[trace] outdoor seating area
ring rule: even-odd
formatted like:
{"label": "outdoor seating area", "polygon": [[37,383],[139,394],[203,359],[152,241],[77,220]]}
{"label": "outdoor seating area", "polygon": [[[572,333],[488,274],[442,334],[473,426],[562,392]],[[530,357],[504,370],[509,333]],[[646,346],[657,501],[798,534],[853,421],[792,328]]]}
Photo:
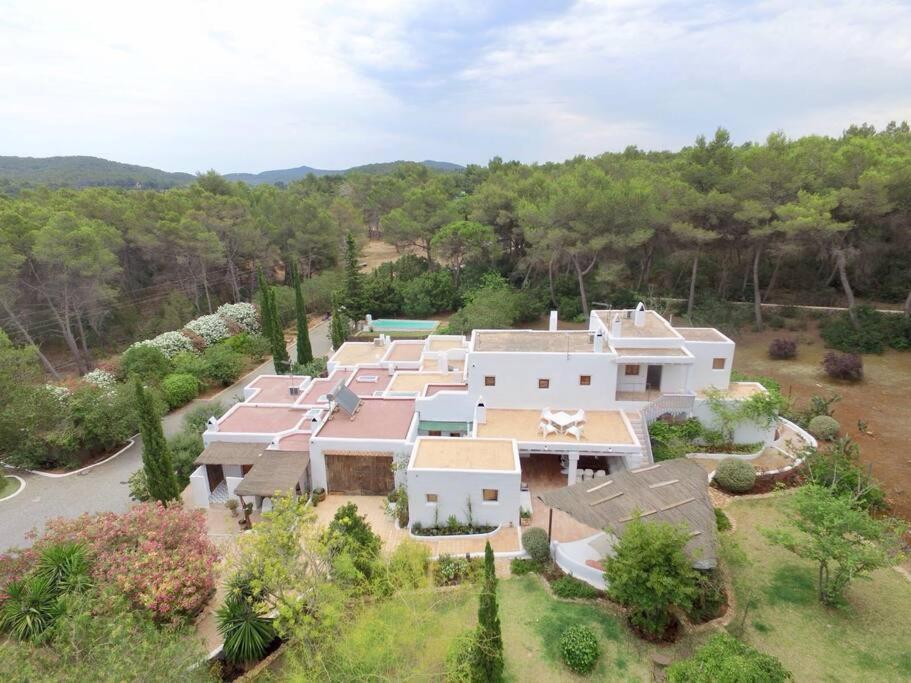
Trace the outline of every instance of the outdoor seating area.
{"label": "outdoor seating area", "polygon": [[548,435],[557,434],[561,434],[573,436],[578,441],[582,439],[583,435],[584,425],[586,418],[584,410],[578,410],[572,414],[564,411],[552,412],[548,407],[541,411],[541,420],[539,424],[539,430],[545,439]]}

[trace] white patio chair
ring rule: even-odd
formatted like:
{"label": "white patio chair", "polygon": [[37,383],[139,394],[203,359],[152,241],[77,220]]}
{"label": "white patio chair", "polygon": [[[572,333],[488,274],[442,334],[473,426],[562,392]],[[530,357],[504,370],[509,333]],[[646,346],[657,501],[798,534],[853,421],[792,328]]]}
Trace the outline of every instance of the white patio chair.
{"label": "white patio chair", "polygon": [[578,425],[583,424],[586,420],[586,415],[584,410],[580,409],[573,414],[571,418],[573,424]]}
{"label": "white patio chair", "polygon": [[598,469],[600,470],[596,470],[594,474],[594,478],[597,479],[606,477],[606,471],[602,469]]}
{"label": "white patio chair", "polygon": [[574,425],[567,428],[563,433],[571,435],[575,437],[577,441],[581,440],[583,433],[583,427],[576,425]]}
{"label": "white patio chair", "polygon": [[559,430],[554,426],[548,422],[542,421],[539,424],[539,429],[544,439],[549,435],[559,433]]}
{"label": "white patio chair", "polygon": [[591,480],[594,478],[594,474],[592,469],[585,469],[584,472],[584,480],[589,481],[587,480]]}
{"label": "white patio chair", "polygon": [[549,423],[553,422],[554,415],[550,408],[547,407],[542,410],[541,415],[541,420]]}

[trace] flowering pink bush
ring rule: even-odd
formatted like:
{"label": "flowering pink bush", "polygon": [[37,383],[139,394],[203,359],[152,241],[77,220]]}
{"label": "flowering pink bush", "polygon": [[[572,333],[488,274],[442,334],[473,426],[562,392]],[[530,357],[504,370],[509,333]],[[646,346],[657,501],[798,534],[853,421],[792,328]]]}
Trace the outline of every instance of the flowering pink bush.
{"label": "flowering pink bush", "polygon": [[34,545],[37,552],[45,545],[68,541],[82,542],[92,554],[94,579],[100,584],[111,586],[126,596],[135,606],[149,610],[159,620],[172,621],[198,613],[214,591],[215,585],[214,565],[218,558],[217,550],[207,536],[204,515],[201,511],[191,511],[177,505],[165,507],[159,503],[138,504],[124,514],[102,513],[71,519],[58,518],[48,522],[46,532]]}

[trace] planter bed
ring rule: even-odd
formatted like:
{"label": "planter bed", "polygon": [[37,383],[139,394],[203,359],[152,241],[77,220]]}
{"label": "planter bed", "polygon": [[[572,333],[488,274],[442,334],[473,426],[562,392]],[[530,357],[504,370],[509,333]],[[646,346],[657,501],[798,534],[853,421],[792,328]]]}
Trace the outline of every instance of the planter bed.
{"label": "planter bed", "polygon": [[476,526],[460,525],[456,527],[417,527],[413,526],[410,531],[412,536],[424,538],[432,537],[437,538],[461,538],[482,535],[490,535],[496,532],[500,528],[496,526]]}

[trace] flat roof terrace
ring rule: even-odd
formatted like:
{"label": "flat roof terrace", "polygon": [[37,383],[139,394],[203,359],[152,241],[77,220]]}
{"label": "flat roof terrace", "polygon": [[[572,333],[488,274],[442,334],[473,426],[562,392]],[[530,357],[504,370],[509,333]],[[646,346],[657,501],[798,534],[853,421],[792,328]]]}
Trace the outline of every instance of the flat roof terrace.
{"label": "flat roof terrace", "polygon": [[422,437],[417,442],[412,467],[418,469],[484,470],[519,471],[513,440],[504,439],[481,439]]}
{"label": "flat roof terrace", "polygon": [[318,399],[336,387],[341,382],[345,382],[353,373],[349,370],[336,370],[327,378],[323,378],[313,381],[308,387],[306,391],[301,397],[299,404],[314,404],[318,403]]}
{"label": "flat roof terrace", "polygon": [[677,327],[676,330],[683,338],[689,341],[704,342],[730,342],[731,340],[714,328],[697,328]]}
{"label": "flat roof terrace", "polygon": [[465,340],[458,338],[448,338],[444,337],[440,338],[435,338],[431,337],[428,342],[427,350],[434,352],[446,351],[454,349],[458,349],[467,348],[467,343]]}
{"label": "flat roof terrace", "polygon": [[376,392],[380,392],[385,390],[392,380],[392,377],[387,369],[375,367],[365,368],[362,367],[357,370],[352,377],[347,386],[357,395],[362,397],[373,396]]}
{"label": "flat roof terrace", "polygon": [[257,433],[273,434],[294,428],[306,417],[307,409],[297,408],[259,405],[255,404],[236,404],[238,405],[218,422],[218,432],[239,433]]}
{"label": "flat roof terrace", "polygon": [[486,413],[486,423],[477,425],[477,437],[496,438],[512,438],[522,442],[576,443],[598,443],[632,445],[636,442],[623,417],[621,411],[586,411],[586,421],[583,427],[583,438],[579,442],[572,435],[554,434],[543,438],[538,426],[541,420],[541,410],[497,409],[487,408]]}
{"label": "flat roof terrace", "polygon": [[249,401],[256,403],[285,404],[293,404],[299,399],[301,395],[291,395],[290,388],[302,385],[302,375],[290,376],[291,375],[279,376],[261,375],[252,381],[246,388],[258,389],[257,394]]}
{"label": "flat roof terrace", "polygon": [[414,342],[396,341],[391,343],[391,348],[385,360],[389,361],[410,362],[415,362],[420,361],[424,346],[422,342]]}
{"label": "flat roof terrace", "polygon": [[588,331],[548,331],[526,330],[482,330],[474,332],[474,351],[478,352],[593,352],[593,334]]}
{"label": "flat roof terrace", "polygon": [[388,346],[379,346],[371,342],[353,342],[349,341],[343,343],[339,349],[331,356],[330,361],[341,365],[350,366],[369,363],[377,363],[385,354],[389,348]]}
{"label": "flat roof terrace", "polygon": [[363,398],[353,417],[340,409],[336,409],[317,433],[317,437],[404,440],[408,435],[415,413],[415,403],[413,399],[393,398]]}
{"label": "flat roof terrace", "polygon": [[594,312],[605,325],[610,335],[614,315],[620,315],[621,331],[620,338],[679,338],[674,328],[663,318],[653,311],[645,311],[643,326],[635,326],[635,310],[600,310]]}
{"label": "flat roof terrace", "polygon": [[445,384],[449,383],[456,384],[461,383],[461,377],[459,373],[419,372],[398,372],[393,379],[389,387],[389,391],[408,392],[416,392],[422,394],[426,386],[432,384]]}

